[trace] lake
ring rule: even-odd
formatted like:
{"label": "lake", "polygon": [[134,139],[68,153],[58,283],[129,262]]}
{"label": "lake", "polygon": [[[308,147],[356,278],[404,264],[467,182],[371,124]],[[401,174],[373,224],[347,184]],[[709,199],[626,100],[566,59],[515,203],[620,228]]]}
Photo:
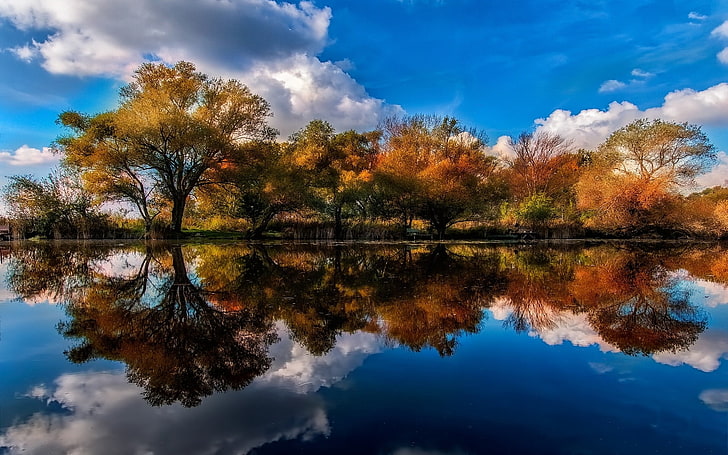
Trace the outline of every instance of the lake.
{"label": "lake", "polygon": [[461,243],[322,244],[26,242],[0,245],[0,452],[32,454],[342,454],[423,455],[501,454],[726,454],[728,448],[728,249],[718,244],[644,243],[511,244]]}

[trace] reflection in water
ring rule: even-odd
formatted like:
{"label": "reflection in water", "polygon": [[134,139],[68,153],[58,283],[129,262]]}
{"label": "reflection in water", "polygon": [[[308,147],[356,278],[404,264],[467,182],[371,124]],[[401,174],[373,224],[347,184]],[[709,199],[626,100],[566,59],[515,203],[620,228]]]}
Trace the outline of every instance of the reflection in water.
{"label": "reflection in water", "polygon": [[71,453],[120,455],[148,453],[159,454],[215,453],[238,454],[245,453],[268,442],[284,439],[302,438],[329,434],[329,422],[321,399],[314,394],[300,394],[257,383],[239,394],[220,394],[210,397],[203,406],[192,409],[184,409],[179,406],[163,408],[150,407],[138,398],[138,389],[119,374],[78,374],[61,376],[43,398],[62,407],[67,413],[52,416],[36,414],[27,421],[11,427],[0,438],[0,446],[19,448],[18,452],[37,454],[67,454]]}
{"label": "reflection in water", "polygon": [[612,247],[512,247],[465,244],[420,246],[394,245],[360,246],[288,245],[140,245],[85,248],[78,245],[58,246],[18,246],[7,268],[10,289],[28,301],[46,296],[65,302],[68,319],[58,326],[63,335],[78,342],[66,352],[73,363],[103,358],[126,362],[128,379],[144,388],[144,397],[155,406],[177,402],[190,407],[215,391],[243,388],[272,367],[279,327],[310,356],[323,356],[334,351],[343,336],[367,335],[390,345],[402,345],[416,351],[431,348],[443,356],[452,356],[462,335],[479,332],[487,309],[514,330],[535,333],[551,344],[567,340],[580,344],[598,343],[605,349],[663,357],[665,363],[684,355],[706,328],[706,316],[691,303],[691,289],[679,284],[691,276],[721,284],[728,281],[723,250],[680,250],[678,262],[675,251]]}

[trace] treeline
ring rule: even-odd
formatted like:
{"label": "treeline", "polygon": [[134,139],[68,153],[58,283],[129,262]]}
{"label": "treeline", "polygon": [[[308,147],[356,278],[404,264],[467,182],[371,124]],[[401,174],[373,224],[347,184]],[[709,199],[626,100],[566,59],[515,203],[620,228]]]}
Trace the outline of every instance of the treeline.
{"label": "treeline", "polygon": [[527,132],[509,140],[509,155],[499,158],[488,152],[486,134],[449,117],[420,115],[385,119],[374,132],[337,131],[326,121],[315,119],[284,142],[276,141],[277,132],[266,123],[271,115],[269,104],[238,81],[209,78],[185,61],[172,67],[146,63],[137,70],[132,82],[121,90],[118,109],[92,116],[73,111],[61,112],[58,121],[69,133],[56,141],[55,148],[62,156],[61,169],[44,179],[14,175],[2,192],[17,237],[106,237],[141,232],[147,237],[178,237],[184,228],[240,231],[252,239],[276,233],[287,238],[401,238],[416,234],[436,237],[532,234],[545,237],[616,236],[704,237],[719,238],[728,236],[728,188],[718,187],[686,196],[696,177],[710,168],[716,157],[714,147],[698,126],[655,120],[638,120],[615,132],[595,150],[575,150],[567,139],[545,132]]}

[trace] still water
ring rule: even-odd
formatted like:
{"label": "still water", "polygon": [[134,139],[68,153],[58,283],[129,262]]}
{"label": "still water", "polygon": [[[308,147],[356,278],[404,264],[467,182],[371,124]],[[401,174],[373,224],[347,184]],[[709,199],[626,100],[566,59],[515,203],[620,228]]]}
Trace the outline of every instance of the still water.
{"label": "still water", "polygon": [[28,244],[0,245],[0,452],[32,454],[330,454],[439,455],[522,453],[545,454],[727,454],[728,447],[728,250],[718,245],[611,244],[589,245],[397,244],[354,245],[292,244]]}

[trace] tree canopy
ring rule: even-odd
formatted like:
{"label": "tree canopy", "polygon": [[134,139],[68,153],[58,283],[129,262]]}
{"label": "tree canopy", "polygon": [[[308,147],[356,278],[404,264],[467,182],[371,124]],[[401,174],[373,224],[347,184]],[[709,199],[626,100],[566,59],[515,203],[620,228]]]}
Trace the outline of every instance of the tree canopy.
{"label": "tree canopy", "polygon": [[63,112],[58,121],[71,129],[71,134],[57,140],[65,154],[65,162],[88,170],[86,177],[91,180],[104,179],[108,182],[97,189],[113,198],[125,199],[136,205],[145,221],[152,221],[148,201],[152,194],[158,195],[171,205],[171,230],[180,233],[186,203],[193,189],[211,182],[208,173],[239,156],[242,145],[251,140],[272,140],[278,132],[266,124],[271,113],[269,104],[238,81],[211,78],[197,71],[192,63],[180,62],[171,68],[162,64],[145,63],[135,72],[132,82],[121,89],[119,109],[92,117],[72,112]]}

